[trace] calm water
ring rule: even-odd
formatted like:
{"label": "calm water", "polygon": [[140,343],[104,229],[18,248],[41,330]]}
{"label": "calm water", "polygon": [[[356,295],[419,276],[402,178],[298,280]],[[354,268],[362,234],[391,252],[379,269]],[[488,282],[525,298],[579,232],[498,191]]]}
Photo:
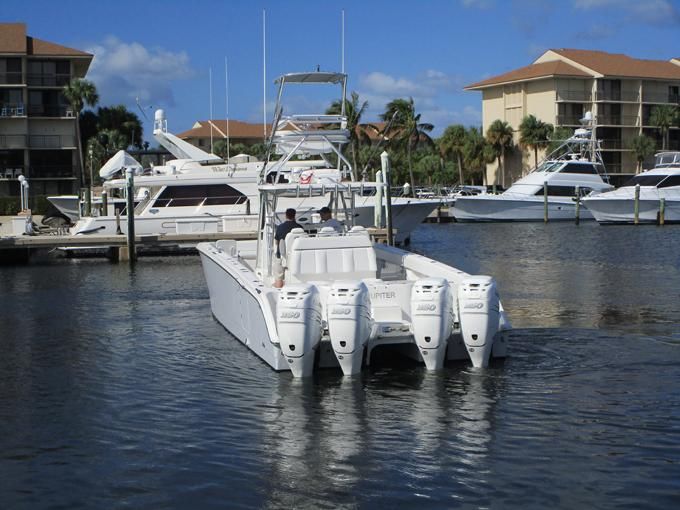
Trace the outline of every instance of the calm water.
{"label": "calm water", "polygon": [[503,364],[479,372],[460,363],[433,375],[416,366],[374,367],[355,380],[344,380],[336,371],[323,372],[312,381],[302,382],[272,371],[226,333],[212,317],[198,257],[142,258],[135,270],[98,260],[60,260],[0,269],[0,508],[411,508],[679,508],[680,493],[680,227],[611,227],[537,224],[477,225],[423,225],[414,235],[412,248],[469,271],[494,274],[516,329],[511,336],[511,357]]}

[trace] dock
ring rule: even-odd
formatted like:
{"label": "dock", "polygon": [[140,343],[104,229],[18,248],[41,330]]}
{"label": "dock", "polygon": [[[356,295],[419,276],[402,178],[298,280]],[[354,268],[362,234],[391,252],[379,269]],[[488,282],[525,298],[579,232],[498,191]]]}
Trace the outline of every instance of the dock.
{"label": "dock", "polygon": [[[16,263],[27,262],[33,252],[41,250],[50,252],[56,250],[72,255],[76,253],[87,253],[92,256],[102,256],[115,261],[127,261],[129,257],[126,235],[59,235],[46,234],[42,235],[21,235],[0,237],[0,263]],[[258,231],[230,233],[220,232],[212,233],[200,232],[188,234],[156,234],[135,236],[135,243],[138,253],[161,254],[171,254],[195,252],[195,246],[201,242],[211,242],[228,239],[240,241],[257,239]],[[374,242],[386,242],[387,230],[383,228],[366,228]]]}

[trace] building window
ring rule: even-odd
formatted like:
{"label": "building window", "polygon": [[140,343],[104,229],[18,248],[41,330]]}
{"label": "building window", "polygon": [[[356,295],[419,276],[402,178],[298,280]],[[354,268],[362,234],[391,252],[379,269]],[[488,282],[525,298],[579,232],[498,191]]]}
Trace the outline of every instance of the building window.
{"label": "building window", "polygon": [[668,98],[669,103],[680,103],[680,86],[669,86],[669,100]]}
{"label": "building window", "polygon": [[28,63],[28,72],[27,81],[29,86],[57,86],[61,87],[67,84],[70,80],[70,62],[61,60],[57,61],[30,60]]}
{"label": "building window", "polygon": [[21,58],[0,58],[0,84],[22,84],[22,77]]}
{"label": "building window", "polygon": [[30,164],[30,178],[61,178],[74,177],[73,154],[73,150],[33,150],[29,152]]}

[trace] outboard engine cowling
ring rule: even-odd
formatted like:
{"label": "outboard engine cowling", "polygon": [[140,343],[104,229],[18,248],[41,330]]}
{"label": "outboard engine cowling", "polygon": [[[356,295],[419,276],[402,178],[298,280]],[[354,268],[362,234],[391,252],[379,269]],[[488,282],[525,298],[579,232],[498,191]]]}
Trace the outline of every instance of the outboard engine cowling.
{"label": "outboard engine cowling", "polygon": [[277,306],[277,327],[281,351],[288,362],[294,377],[307,377],[312,375],[315,358],[315,353],[322,335],[322,311],[318,289],[313,284],[289,284],[280,291]]}
{"label": "outboard engine cowling", "polygon": [[372,328],[372,323],[370,297],[367,286],[361,281],[337,282],[333,284],[329,292],[327,302],[327,324],[332,346],[344,375],[353,375],[361,371],[363,361],[364,347],[370,336]]}
{"label": "outboard engine cowling", "polygon": [[495,281],[491,276],[472,276],[463,280],[458,290],[458,300],[460,327],[467,350],[474,367],[487,367],[493,346],[495,336],[499,329],[500,317],[500,303]]}
{"label": "outboard engine cowling", "polygon": [[443,278],[428,278],[416,281],[412,287],[411,298],[411,309],[412,331],[417,345],[428,370],[436,370],[442,368],[444,362],[448,340],[452,333],[453,321],[453,310],[451,290],[448,281]]}

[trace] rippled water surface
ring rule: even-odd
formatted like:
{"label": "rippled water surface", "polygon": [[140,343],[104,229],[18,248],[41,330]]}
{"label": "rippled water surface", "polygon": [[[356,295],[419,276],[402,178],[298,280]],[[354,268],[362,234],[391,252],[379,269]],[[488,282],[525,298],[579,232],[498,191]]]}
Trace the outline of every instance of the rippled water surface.
{"label": "rippled water surface", "polygon": [[228,335],[212,317],[198,257],[142,258],[134,269],[97,260],[52,260],[21,267],[0,267],[0,508],[412,508],[678,508],[680,504],[680,227],[615,227],[527,224],[471,225],[423,225],[413,236],[413,249],[466,270],[494,275],[514,325],[508,360],[482,371],[457,363],[434,375],[415,365],[383,363],[348,381],[334,371],[323,371],[310,381],[298,382],[286,373],[276,374]]}

